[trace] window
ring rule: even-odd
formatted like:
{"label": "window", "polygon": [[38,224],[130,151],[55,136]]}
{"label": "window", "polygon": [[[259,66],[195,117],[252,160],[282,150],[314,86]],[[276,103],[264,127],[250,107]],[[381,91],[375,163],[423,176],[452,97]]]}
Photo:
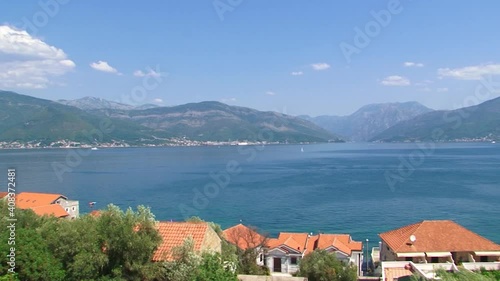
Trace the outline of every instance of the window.
{"label": "window", "polygon": [[488,256],[481,256],[480,258],[480,262],[488,262]]}
{"label": "window", "polygon": [[69,208],[65,208],[65,211],[68,212],[69,210]]}
{"label": "window", "polygon": [[263,254],[260,254],[259,257],[259,261],[262,262],[263,260]]}
{"label": "window", "polygon": [[72,210],[73,211],[77,210],[76,209],[73,205]]}
{"label": "window", "polygon": [[404,260],[408,261],[412,261],[412,257],[406,257],[406,259]]}
{"label": "window", "polygon": [[297,257],[291,257],[291,263],[292,265],[296,265],[297,263]]}
{"label": "window", "polygon": [[437,257],[432,257],[431,259],[431,263],[438,263],[439,262],[439,258]]}

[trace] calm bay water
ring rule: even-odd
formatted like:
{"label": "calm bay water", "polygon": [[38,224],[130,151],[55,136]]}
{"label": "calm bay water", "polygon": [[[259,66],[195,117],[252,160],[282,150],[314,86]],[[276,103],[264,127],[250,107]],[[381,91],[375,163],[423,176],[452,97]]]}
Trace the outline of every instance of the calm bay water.
{"label": "calm bay water", "polygon": [[[0,181],[2,189],[6,189],[7,167],[16,167],[18,175],[18,191],[32,191],[60,193],[80,201],[81,213],[90,212],[89,201],[97,201],[96,208],[103,208],[110,202],[124,208],[143,204],[151,207],[158,220],[182,220],[185,215],[197,215],[205,220],[214,221],[225,227],[241,222],[255,226],[273,235],[280,231],[351,233],[356,240],[379,241],[378,233],[425,219],[451,219],[500,244],[500,144],[477,143],[472,144],[437,144],[435,150],[422,149],[415,144],[350,144],[282,145],[259,147],[189,147],[102,149],[95,151],[83,151],[89,155],[81,157],[81,163],[70,156],[77,150],[57,149],[35,150],[0,150],[0,167],[5,172]],[[229,174],[229,182],[225,188],[215,188],[214,175]],[[62,182],[54,171],[53,163],[76,166],[63,174]],[[398,181],[392,190],[386,179],[387,174]],[[409,171],[407,161],[412,158],[414,170]]]}

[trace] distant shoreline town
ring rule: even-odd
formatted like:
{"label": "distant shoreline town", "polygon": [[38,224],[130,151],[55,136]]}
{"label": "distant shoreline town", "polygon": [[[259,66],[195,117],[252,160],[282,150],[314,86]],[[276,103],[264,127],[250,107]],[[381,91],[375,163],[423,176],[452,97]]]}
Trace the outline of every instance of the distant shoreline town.
{"label": "distant shoreline town", "polygon": [[[132,144],[122,141],[116,141],[91,144],[67,140],[60,140],[48,143],[44,143],[41,141],[17,142],[19,141],[9,142],[0,142],[0,149],[49,149],[54,148],[75,149],[116,148],[141,147],[183,147],[216,146],[252,146],[275,145],[285,145],[289,144],[296,145],[303,145],[323,143],[357,143],[355,142],[344,141],[314,142],[283,142],[277,141],[273,142],[251,141],[205,141],[191,140],[183,138],[172,138],[163,143],[159,143],[155,144],[151,143],[136,144]],[[486,137],[480,138],[466,138],[451,140],[428,141],[430,142],[443,143],[496,143],[496,140]],[[367,143],[421,143],[427,141],[422,141],[404,140],[406,141],[394,142],[383,142],[379,141],[375,142],[366,142]]]}

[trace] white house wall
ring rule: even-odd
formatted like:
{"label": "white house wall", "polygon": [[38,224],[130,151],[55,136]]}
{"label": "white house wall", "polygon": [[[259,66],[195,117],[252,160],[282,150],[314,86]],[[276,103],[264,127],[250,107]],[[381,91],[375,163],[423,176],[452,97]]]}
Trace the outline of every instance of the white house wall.
{"label": "white house wall", "polygon": [[[281,260],[281,273],[287,273],[291,274],[297,272],[299,268],[299,264],[301,259],[301,255],[300,254],[294,255],[295,254],[290,255],[282,251],[275,249],[268,253],[265,259],[266,263],[266,266],[269,268],[270,272],[277,272],[275,271],[274,270],[274,258],[280,258]],[[297,259],[297,264],[291,264],[291,257],[296,257]]]}

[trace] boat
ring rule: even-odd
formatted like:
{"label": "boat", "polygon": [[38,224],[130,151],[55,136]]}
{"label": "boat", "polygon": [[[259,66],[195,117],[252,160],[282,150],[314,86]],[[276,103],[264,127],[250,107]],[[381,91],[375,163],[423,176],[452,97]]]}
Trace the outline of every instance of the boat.
{"label": "boat", "polygon": [[91,208],[97,203],[94,201],[93,201],[88,203]]}
{"label": "boat", "polygon": [[93,147],[90,149],[94,151],[97,150],[99,149],[96,147]]}
{"label": "boat", "polygon": [[304,148],[302,146],[301,148],[301,152],[304,152]]}
{"label": "boat", "polygon": [[494,144],[497,142],[495,141],[490,142],[493,144]]}

